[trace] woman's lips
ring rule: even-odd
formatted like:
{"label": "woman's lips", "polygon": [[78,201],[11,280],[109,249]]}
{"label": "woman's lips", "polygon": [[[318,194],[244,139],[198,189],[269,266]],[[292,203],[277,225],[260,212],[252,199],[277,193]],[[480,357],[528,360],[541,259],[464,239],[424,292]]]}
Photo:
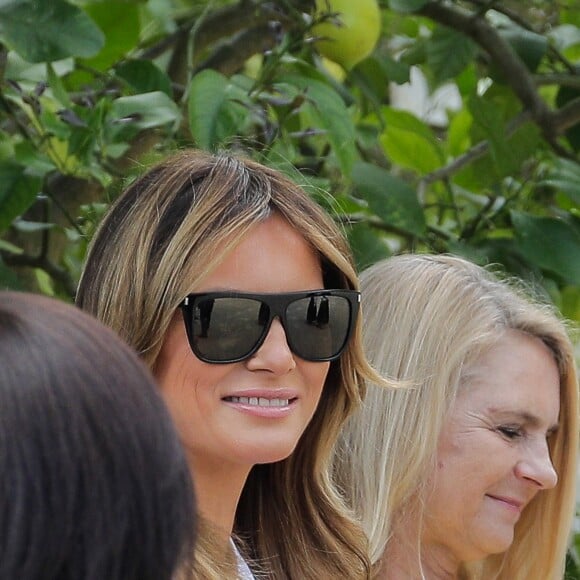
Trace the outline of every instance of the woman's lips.
{"label": "woman's lips", "polygon": [[222,397],[222,401],[229,406],[243,413],[258,417],[269,418],[281,418],[291,414],[298,400],[297,394],[294,389],[280,388],[275,389],[246,389],[240,390]]}
{"label": "woman's lips", "polygon": [[522,501],[512,498],[505,496],[500,496],[489,494],[487,494],[488,497],[502,505],[506,508],[515,513],[520,514],[524,505]]}

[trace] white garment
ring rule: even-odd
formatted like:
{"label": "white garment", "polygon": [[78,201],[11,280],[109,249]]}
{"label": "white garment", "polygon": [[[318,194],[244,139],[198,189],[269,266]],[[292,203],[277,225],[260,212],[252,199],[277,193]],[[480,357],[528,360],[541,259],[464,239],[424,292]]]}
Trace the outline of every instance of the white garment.
{"label": "white garment", "polygon": [[231,545],[235,555],[237,563],[238,575],[238,580],[256,580],[248,565],[243,558],[233,540],[230,538]]}

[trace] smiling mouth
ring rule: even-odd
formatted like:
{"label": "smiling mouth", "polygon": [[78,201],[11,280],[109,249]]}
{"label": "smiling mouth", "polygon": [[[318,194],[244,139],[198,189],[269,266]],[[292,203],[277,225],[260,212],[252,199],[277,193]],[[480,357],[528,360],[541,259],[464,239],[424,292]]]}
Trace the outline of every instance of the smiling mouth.
{"label": "smiling mouth", "polygon": [[275,398],[271,399],[260,397],[228,396],[223,399],[223,401],[258,407],[286,407],[296,400],[296,398],[290,399]]}
{"label": "smiling mouth", "polygon": [[499,496],[496,496],[488,494],[490,498],[514,511],[521,512],[523,508],[523,504],[520,502],[512,499]]}

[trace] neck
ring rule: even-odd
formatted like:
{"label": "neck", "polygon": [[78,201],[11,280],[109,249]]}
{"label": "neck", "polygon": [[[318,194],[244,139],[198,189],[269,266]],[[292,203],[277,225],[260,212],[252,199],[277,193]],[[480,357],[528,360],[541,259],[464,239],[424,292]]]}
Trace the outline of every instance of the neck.
{"label": "neck", "polygon": [[387,546],[382,558],[376,580],[458,580],[461,564],[446,547],[423,541],[417,532],[417,524],[404,525],[403,521],[398,525],[394,525],[392,537]]}
{"label": "neck", "polygon": [[223,537],[224,549],[228,543],[232,533],[237,505],[244,485],[250,470],[249,466],[225,464],[218,462],[212,462],[189,455],[189,462],[195,486],[196,497],[198,510],[202,517],[208,521],[219,537]]}

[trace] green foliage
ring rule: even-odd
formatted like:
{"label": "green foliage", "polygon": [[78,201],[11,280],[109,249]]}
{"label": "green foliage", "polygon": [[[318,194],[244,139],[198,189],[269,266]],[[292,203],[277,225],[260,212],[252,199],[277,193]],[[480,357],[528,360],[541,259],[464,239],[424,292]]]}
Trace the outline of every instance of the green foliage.
{"label": "green foliage", "polygon": [[5,231],[12,223],[17,218],[30,206],[37,196],[41,181],[38,177],[26,176],[26,170],[23,166],[10,162],[0,164],[0,232]]}
{"label": "green foliage", "polygon": [[52,0],[48,2],[41,0],[5,0],[0,6],[0,39],[30,62],[51,62],[72,56],[87,57],[95,55],[103,46],[104,41],[102,32],[83,10],[63,0]]}
{"label": "green foliage", "polygon": [[[91,2],[10,0],[0,5],[0,41],[4,43],[0,101],[0,226],[5,244],[31,256],[46,254],[41,246],[49,237],[67,236],[52,259],[75,281],[78,271],[67,267],[74,253],[77,266],[82,262],[82,247],[94,224],[80,209],[110,198],[132,174],[135,161],[144,164],[184,145],[213,150],[230,146],[293,174],[297,169],[337,200],[332,206],[349,231],[360,264],[368,264],[392,251],[458,251],[482,262],[495,260],[520,275],[542,279],[557,303],[570,303],[571,289],[578,285],[578,236],[580,173],[577,151],[580,39],[579,16],[538,1],[534,17],[497,2],[487,13],[477,2],[460,2],[456,8],[425,0],[390,1],[382,10],[383,36],[373,54],[346,75],[334,78],[316,52],[303,11],[313,10],[313,2],[280,3],[280,22],[273,26],[274,15],[257,0],[254,6],[255,24],[238,16],[248,9],[242,2],[183,2],[175,0],[96,0]],[[429,93],[444,83],[453,83],[460,101],[451,112],[441,108],[437,123],[424,114],[433,104],[413,109],[392,102],[389,87],[409,81],[411,66],[422,72]],[[4,272],[25,262],[3,246]],[[17,227],[18,222],[45,223],[48,214],[55,231]],[[490,45],[495,40],[512,48],[499,58]],[[492,32],[470,33],[469,22],[477,20]],[[59,189],[61,182],[74,179],[73,191]],[[39,212],[37,199],[52,206],[49,212]],[[62,283],[52,279],[56,292],[63,293]]]}
{"label": "green foliage", "polygon": [[414,12],[418,10],[427,4],[429,0],[389,0],[388,4],[391,9],[401,12]]}
{"label": "green foliage", "polygon": [[[313,1],[280,2],[280,22],[274,27],[274,14],[256,0],[254,7],[255,23],[240,17],[248,7],[235,1],[217,3],[168,0],[96,0],[92,2],[9,0],[0,5],[0,41],[4,43],[0,83],[0,226],[5,242],[33,255],[44,254],[38,246],[53,236],[69,236],[53,258],[75,282],[76,273],[65,266],[86,232],[81,208],[114,195],[136,162],[147,163],[182,145],[214,150],[231,146],[277,167],[298,169],[338,200],[338,218],[347,225],[360,264],[367,264],[392,251],[459,251],[482,262],[497,260],[513,272],[536,279],[541,275],[555,301],[565,302],[558,294],[578,285],[578,237],[580,166],[577,159],[580,82],[580,15],[539,0],[534,17],[497,2],[487,13],[477,2],[460,2],[456,8],[427,0],[390,1],[382,10],[383,37],[372,55],[347,74],[335,78],[317,54],[304,12],[313,9]],[[429,94],[444,83],[453,83],[460,101],[451,112],[440,106],[438,122],[423,113],[436,104],[408,108],[392,101],[389,87],[409,81],[411,66],[422,72]],[[58,227],[50,236],[13,226],[21,220],[40,223],[38,199],[49,200],[51,218]],[[22,262],[3,247],[4,271]],[[75,192],[58,190],[62,180],[75,179]],[[512,48],[499,57],[491,45],[495,40]],[[490,30],[471,34],[469,22],[477,20]],[[64,290],[53,280],[57,293]]]}
{"label": "green foliage", "polygon": [[431,36],[425,44],[425,48],[427,55],[426,60],[433,76],[435,85],[438,85],[460,74],[473,60],[476,53],[476,44],[459,32],[446,27],[436,27]]}
{"label": "green foliage", "polygon": [[[237,134],[245,116],[246,110],[235,98],[237,92],[235,87],[227,77],[213,70],[205,70],[194,76],[189,87],[189,98],[188,102],[189,124],[191,133],[197,146],[204,149],[215,150],[218,146]],[[245,94],[239,95],[244,98]]]}
{"label": "green foliage", "polygon": [[389,159],[400,167],[409,169],[421,174],[426,174],[441,166],[444,162],[445,158],[440,142],[430,127],[411,113],[389,107],[384,107],[381,112],[381,116],[385,123],[385,127],[380,137],[380,142]]}
{"label": "green foliage", "polygon": [[519,248],[524,257],[546,270],[559,276],[564,282],[580,286],[580,228],[570,225],[563,220],[546,217],[537,217],[521,212],[513,211],[511,215]]}
{"label": "green foliage", "polygon": [[321,74],[307,65],[290,68],[287,73],[280,77],[280,81],[298,89],[304,97],[304,102],[301,106],[301,114],[305,128],[313,128],[324,131],[325,139],[332,148],[338,165],[344,176],[350,175],[353,164],[357,156],[355,145],[355,130],[353,121],[342,98]]}
{"label": "green foliage", "polygon": [[540,184],[553,188],[567,195],[576,206],[580,207],[580,165],[574,161],[559,158],[555,160],[549,167],[545,176],[540,182]]}
{"label": "green foliage", "polygon": [[364,162],[359,162],[355,167],[352,177],[356,192],[367,201],[369,210],[387,226],[392,226],[398,230],[412,236],[422,236],[425,232],[426,227],[424,214],[414,189],[401,179],[381,168]]}

